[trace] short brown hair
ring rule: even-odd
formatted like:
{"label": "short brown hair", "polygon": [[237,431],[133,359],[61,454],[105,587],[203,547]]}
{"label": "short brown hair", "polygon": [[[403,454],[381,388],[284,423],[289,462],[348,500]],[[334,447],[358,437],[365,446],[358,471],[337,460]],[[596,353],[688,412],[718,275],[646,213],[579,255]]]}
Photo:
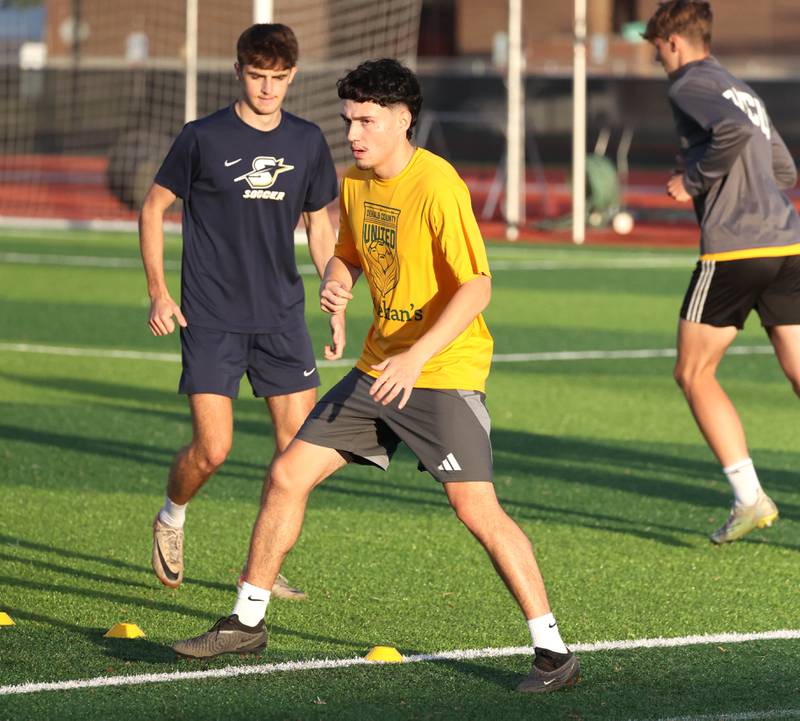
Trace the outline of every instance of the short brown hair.
{"label": "short brown hair", "polygon": [[276,24],[255,24],[244,31],[240,36],[237,42],[237,59],[240,67],[247,65],[265,69],[289,69],[296,66],[299,53],[298,43],[295,34],[287,25]]}
{"label": "short brown hair", "polygon": [[710,47],[713,16],[709,2],[705,0],[664,0],[659,6],[648,22],[642,37],[649,42],[659,39],[666,41],[673,34],[681,36],[696,44],[702,43],[705,47]]}

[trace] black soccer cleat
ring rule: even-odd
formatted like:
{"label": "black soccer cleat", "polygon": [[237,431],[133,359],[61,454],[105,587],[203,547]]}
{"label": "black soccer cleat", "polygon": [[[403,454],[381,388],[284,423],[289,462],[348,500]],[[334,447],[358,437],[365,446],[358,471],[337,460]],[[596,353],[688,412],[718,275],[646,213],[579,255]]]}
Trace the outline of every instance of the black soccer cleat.
{"label": "black soccer cleat", "polygon": [[517,687],[517,691],[525,693],[535,693],[552,692],[562,687],[576,684],[580,677],[580,665],[577,657],[573,652],[560,653],[547,649],[536,647],[532,669],[529,674]]}
{"label": "black soccer cleat", "polygon": [[179,656],[189,658],[211,659],[226,653],[253,654],[260,654],[267,646],[267,633],[263,618],[255,627],[244,626],[239,620],[236,614],[220,619],[206,632],[196,637],[176,642],[172,647]]}

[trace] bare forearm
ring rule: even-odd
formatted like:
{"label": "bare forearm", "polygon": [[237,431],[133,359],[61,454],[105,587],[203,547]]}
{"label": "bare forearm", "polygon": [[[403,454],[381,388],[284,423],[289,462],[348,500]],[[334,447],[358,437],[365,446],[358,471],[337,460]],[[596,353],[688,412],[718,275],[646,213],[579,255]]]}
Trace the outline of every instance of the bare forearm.
{"label": "bare forearm", "polygon": [[416,341],[410,350],[417,354],[425,362],[438,353],[460,335],[487,306],[491,297],[491,278],[482,276],[464,283],[453,296],[440,316],[427,332]]}
{"label": "bare forearm", "polygon": [[163,254],[164,248],[163,215],[153,208],[143,208],[139,218],[140,250],[147,280],[148,293],[151,300],[168,294],[164,270]]}
{"label": "bare forearm", "polygon": [[322,277],[322,284],[332,281],[339,282],[344,288],[351,290],[361,273],[361,269],[348,263],[342,259],[336,256],[332,256],[328,262]]}
{"label": "bare forearm", "polygon": [[335,235],[325,208],[319,211],[304,214],[309,250],[312,261],[320,277],[323,278],[326,267],[333,254],[336,243]]}

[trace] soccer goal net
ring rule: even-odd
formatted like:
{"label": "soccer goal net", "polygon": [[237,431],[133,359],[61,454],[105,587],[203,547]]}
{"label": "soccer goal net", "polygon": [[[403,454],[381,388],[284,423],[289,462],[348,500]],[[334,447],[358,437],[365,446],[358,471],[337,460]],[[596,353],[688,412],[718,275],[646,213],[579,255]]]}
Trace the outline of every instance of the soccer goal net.
{"label": "soccer goal net", "polygon": [[[9,0],[0,3],[0,95],[0,223],[20,220],[132,221],[168,147],[189,115],[203,116],[235,100],[239,93],[233,69],[236,39],[254,20],[254,0],[139,0],[135,4],[94,0]],[[287,100],[286,109],[320,124],[339,164],[347,160],[335,82],[349,68],[367,58],[394,56],[413,63],[416,54],[421,0],[274,0],[271,20],[292,26],[300,43],[300,70]],[[196,67],[196,83],[186,68]],[[196,7],[196,23],[192,19],[191,5]]]}

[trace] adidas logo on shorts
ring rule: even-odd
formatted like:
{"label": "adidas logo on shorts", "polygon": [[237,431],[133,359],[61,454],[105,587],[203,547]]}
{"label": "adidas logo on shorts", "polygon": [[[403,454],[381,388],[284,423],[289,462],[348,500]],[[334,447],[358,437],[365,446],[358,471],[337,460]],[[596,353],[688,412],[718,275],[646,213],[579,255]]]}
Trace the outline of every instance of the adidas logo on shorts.
{"label": "adidas logo on shorts", "polygon": [[446,457],[437,467],[438,470],[453,471],[458,471],[462,470],[462,469],[455,457],[452,453],[448,453]]}

